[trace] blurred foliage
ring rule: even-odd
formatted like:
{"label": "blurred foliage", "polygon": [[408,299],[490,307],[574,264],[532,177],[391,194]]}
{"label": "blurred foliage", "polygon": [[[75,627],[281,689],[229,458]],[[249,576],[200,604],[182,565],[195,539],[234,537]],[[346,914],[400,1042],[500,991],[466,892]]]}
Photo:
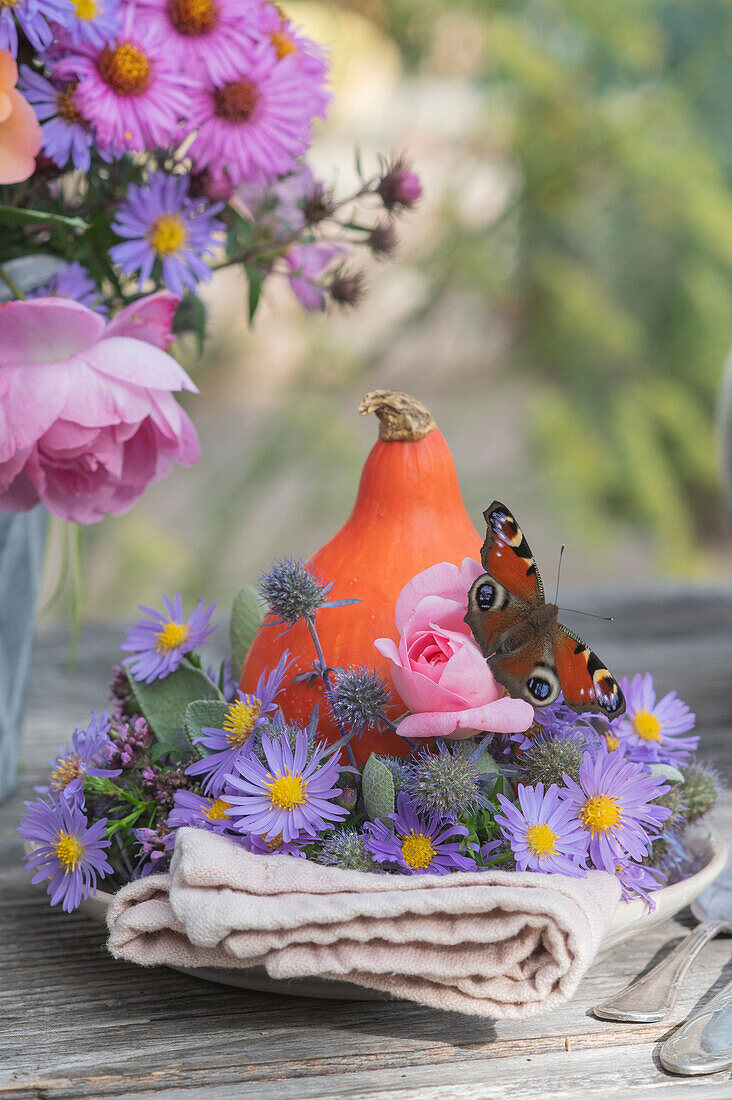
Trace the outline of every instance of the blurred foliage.
{"label": "blurred foliage", "polygon": [[532,381],[535,438],[548,490],[603,536],[619,518],[651,531],[667,568],[690,565],[700,533],[714,539],[719,515],[714,436],[714,405],[721,368],[730,341],[732,242],[732,116],[728,108],[732,91],[732,4],[718,0],[556,0],[494,2],[490,0],[383,0],[380,15],[414,70],[431,65],[440,35],[449,34],[466,48],[454,50],[454,76],[464,62],[485,106],[476,154],[509,165],[516,179],[505,208],[487,229],[477,231],[446,212],[431,262],[431,304],[458,286],[480,288],[490,309],[506,322],[511,336],[504,369]]}

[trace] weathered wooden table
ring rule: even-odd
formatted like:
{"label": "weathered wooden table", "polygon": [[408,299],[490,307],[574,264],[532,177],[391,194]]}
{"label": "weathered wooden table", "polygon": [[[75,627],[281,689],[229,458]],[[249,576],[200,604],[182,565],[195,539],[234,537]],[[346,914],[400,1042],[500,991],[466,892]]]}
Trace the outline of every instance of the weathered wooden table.
{"label": "weathered wooden table", "polygon": [[[669,941],[694,924],[689,912],[609,954],[592,967],[571,1004],[533,1021],[491,1023],[402,1003],[316,1001],[232,990],[163,969],[147,970],[117,962],[104,952],[104,930],[83,915],[52,911],[41,888],[33,888],[20,862],[21,844],[15,831],[24,798],[46,772],[46,763],[77,723],[105,702],[107,677],[121,633],[110,629],[87,629],[75,675],[67,675],[64,635],[42,633],[37,648],[24,755],[26,768],[18,794],[0,808],[0,1095],[17,1098],[160,1097],[170,1100],[225,1100],[246,1096],[258,1100],[328,1097],[413,1100],[521,1097],[527,1100],[595,1095],[602,1100],[631,1093],[636,1100],[658,1095],[732,1097],[730,1073],[687,1079],[667,1075],[659,1066],[658,1050],[675,1025],[732,977],[731,940],[721,938],[709,945],[693,968],[674,1016],[662,1024],[632,1025],[596,1020],[590,1007],[624,985],[664,953]],[[674,688],[697,711],[704,750],[732,778],[732,593],[669,588],[640,596],[619,596],[611,602],[616,624],[593,624],[590,636],[618,674],[635,669],[651,669],[662,692]],[[732,837],[732,807],[726,803],[718,817],[723,830]],[[586,597],[580,606],[598,607]]]}

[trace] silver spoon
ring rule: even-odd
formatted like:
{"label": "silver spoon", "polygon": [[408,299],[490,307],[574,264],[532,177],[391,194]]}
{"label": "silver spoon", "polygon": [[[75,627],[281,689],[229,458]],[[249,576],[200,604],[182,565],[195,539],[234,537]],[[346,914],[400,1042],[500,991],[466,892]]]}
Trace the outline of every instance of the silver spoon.
{"label": "silver spoon", "polygon": [[701,923],[681,941],[673,951],[654,968],[616,995],[593,1008],[594,1014],[600,1018],[631,1022],[648,1023],[660,1021],[674,1009],[683,981],[691,964],[706,943],[721,931],[732,932],[732,858],[717,879],[691,903],[691,912]]}
{"label": "silver spoon", "polygon": [[708,1074],[732,1068],[732,983],[729,983],[718,995],[690,1017],[666,1042],[660,1052],[661,1064],[671,1072],[687,1075]]}

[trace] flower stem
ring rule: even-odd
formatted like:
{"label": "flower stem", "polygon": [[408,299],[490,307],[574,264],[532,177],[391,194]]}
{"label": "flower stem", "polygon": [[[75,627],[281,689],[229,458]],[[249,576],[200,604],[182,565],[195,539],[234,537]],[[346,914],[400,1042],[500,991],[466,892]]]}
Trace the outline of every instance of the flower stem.
{"label": "flower stem", "polygon": [[27,299],[25,294],[16,282],[7,272],[4,267],[0,264],[0,280],[2,280],[13,295],[15,299],[22,300]]}
{"label": "flower stem", "polygon": [[306,614],[305,619],[320,663],[321,675],[328,698],[331,704],[331,709],[345,745],[351,764],[356,767],[355,757],[350,745],[350,740],[354,731],[346,731],[336,717],[335,699],[333,690],[330,680],[330,675],[315,625],[314,617]]}

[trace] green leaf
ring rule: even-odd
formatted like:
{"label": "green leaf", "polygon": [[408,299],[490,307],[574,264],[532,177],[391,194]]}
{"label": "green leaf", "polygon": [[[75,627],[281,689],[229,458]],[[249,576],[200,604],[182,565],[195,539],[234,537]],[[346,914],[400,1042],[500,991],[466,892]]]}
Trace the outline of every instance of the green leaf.
{"label": "green leaf", "polygon": [[177,336],[190,332],[195,334],[199,356],[202,352],[205,342],[207,313],[205,305],[199,296],[189,292],[183,299],[176,310],[173,325],[173,331]]}
{"label": "green leaf", "polygon": [[649,766],[649,770],[651,775],[665,778],[672,782],[684,782],[684,777],[680,770],[673,766],[668,764],[660,764],[656,763]]}
{"label": "green leaf", "polygon": [[187,664],[181,664],[177,670],[163,679],[147,684],[135,680],[128,674],[131,689],[139,708],[153,730],[158,741],[175,749],[186,750],[187,746],[182,735],[184,715],[189,703],[203,699],[223,701],[223,695],[205,673]]}
{"label": "green leaf", "polygon": [[380,819],[388,824],[388,815],[394,811],[395,805],[395,795],[393,778],[390,770],[375,754],[371,754],[365,765],[362,776],[362,791],[366,812],[370,820]]}
{"label": "green leaf", "polygon": [[233,601],[230,624],[230,633],[232,672],[237,679],[254,637],[264,618],[264,613],[256,591],[252,586],[245,586],[236,595]]}
{"label": "green leaf", "polygon": [[45,211],[32,210],[0,205],[0,223],[15,225],[55,225],[70,229],[76,229],[85,230],[89,228],[88,222],[79,217],[70,217]]}
{"label": "green leaf", "polygon": [[249,295],[248,304],[250,325],[253,320],[257,310],[259,303],[264,282],[264,275],[261,269],[253,267],[245,267],[249,285]]}
{"label": "green leaf", "polygon": [[228,710],[228,704],[224,701],[208,699],[200,699],[188,704],[184,717],[184,727],[187,738],[193,751],[201,757],[207,755],[212,751],[199,744],[194,744],[194,739],[200,736],[202,729],[206,727],[221,729]]}

